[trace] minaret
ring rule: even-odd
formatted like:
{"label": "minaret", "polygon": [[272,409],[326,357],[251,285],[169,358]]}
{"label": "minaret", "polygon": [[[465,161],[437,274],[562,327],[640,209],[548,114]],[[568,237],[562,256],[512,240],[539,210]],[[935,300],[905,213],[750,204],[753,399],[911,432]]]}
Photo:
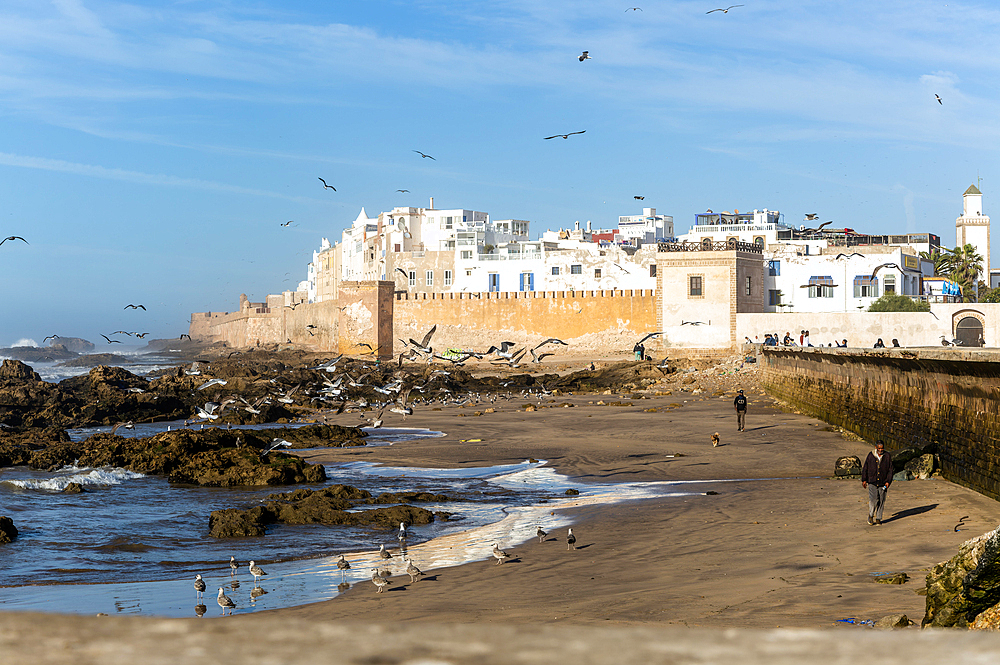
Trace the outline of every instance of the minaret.
{"label": "minaret", "polygon": [[982,214],[982,193],[975,185],[971,185],[963,194],[963,213],[956,221],[956,244],[958,248],[968,244],[972,244],[983,258],[983,271],[980,276],[981,280],[988,283],[990,271],[990,218]]}

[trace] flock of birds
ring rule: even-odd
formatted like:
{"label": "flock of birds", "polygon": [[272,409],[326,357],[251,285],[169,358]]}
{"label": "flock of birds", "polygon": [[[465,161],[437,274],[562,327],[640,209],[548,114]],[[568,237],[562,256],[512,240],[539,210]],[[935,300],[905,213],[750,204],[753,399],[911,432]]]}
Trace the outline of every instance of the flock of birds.
{"label": "flock of birds", "polygon": [[[389,562],[396,557],[381,543],[377,555],[384,564],[383,568],[375,567],[371,568],[371,581],[376,587],[376,593],[381,594],[389,588],[392,571]],[[400,522],[398,536],[402,558],[402,562],[406,564],[401,573],[409,576],[411,584],[426,576],[406,553],[407,528],[405,522]],[[251,592],[251,603],[255,602],[258,597],[267,593],[259,584],[260,577],[267,576],[267,572],[251,560],[246,568],[254,578],[254,586]],[[218,589],[217,602],[222,611],[222,615],[231,614],[238,608],[236,602],[226,594],[226,587],[221,585]],[[208,586],[201,574],[197,574],[193,586],[199,603],[196,607],[196,614],[202,617],[207,610],[201,601]],[[341,572],[341,584],[337,586],[339,591],[344,591],[351,587],[345,580],[347,571],[352,569],[351,563],[340,553],[335,565]],[[493,543],[491,554],[497,566],[514,556],[500,548],[499,543]],[[566,536],[567,550],[575,550],[577,539],[571,527]],[[240,566],[234,556],[230,556],[230,578],[236,578]],[[535,530],[540,544],[550,535],[539,526]],[[234,590],[240,587],[238,580],[233,579],[228,585],[230,589]]]}

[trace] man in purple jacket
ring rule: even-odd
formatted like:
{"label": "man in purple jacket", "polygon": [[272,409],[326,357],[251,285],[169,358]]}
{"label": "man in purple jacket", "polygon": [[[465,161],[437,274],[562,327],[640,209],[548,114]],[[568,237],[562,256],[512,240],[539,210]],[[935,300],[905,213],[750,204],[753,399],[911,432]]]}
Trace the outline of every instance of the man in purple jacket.
{"label": "man in purple jacket", "polygon": [[869,453],[862,468],[862,487],[868,489],[869,499],[869,512],[868,525],[882,525],[882,517],[887,491],[892,482],[893,466],[890,454],[884,451],[884,445],[882,441],[878,441],[875,450]]}

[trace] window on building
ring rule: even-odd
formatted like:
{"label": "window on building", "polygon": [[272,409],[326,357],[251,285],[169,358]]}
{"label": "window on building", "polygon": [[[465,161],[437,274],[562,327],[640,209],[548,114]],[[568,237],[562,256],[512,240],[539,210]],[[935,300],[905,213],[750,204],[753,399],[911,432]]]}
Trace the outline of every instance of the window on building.
{"label": "window on building", "polygon": [[769,292],[769,306],[781,306],[782,304],[781,300],[782,294],[781,290],[770,289]]}
{"label": "window on building", "polygon": [[896,284],[894,275],[885,275],[883,285],[883,290],[884,294],[895,293],[896,291]]}
{"label": "window on building", "polygon": [[394,245],[394,251],[396,252],[400,252],[401,250],[401,245],[397,243],[395,244]]}
{"label": "window on building", "polygon": [[553,266],[551,269],[551,274],[554,276],[558,276],[560,273],[560,268],[557,266]]}
{"label": "window on building", "polygon": [[688,293],[689,297],[704,297],[703,288],[703,276],[697,275],[690,275],[688,281]]}
{"label": "window on building", "polygon": [[749,276],[745,276],[745,296],[752,296],[752,278]]}
{"label": "window on building", "polygon": [[465,273],[467,277],[471,277],[472,275],[472,270],[466,270]]}
{"label": "window on building", "polygon": [[448,216],[444,218],[445,220],[445,229],[452,229],[453,227],[453,218],[452,216]]}
{"label": "window on building", "polygon": [[770,260],[768,263],[769,276],[780,276],[780,260]]}
{"label": "window on building", "polygon": [[453,281],[452,272],[451,270],[444,270],[444,286],[451,286]]}
{"label": "window on building", "polygon": [[835,285],[831,276],[810,276],[808,283],[808,298],[833,298],[833,290]]}
{"label": "window on building", "polygon": [[462,250],[461,253],[461,258],[464,259],[472,259],[472,250]]}
{"label": "window on building", "polygon": [[602,274],[602,269],[598,268],[597,267],[594,271],[594,277],[597,278],[601,278]]}
{"label": "window on building", "polygon": [[582,265],[580,264],[575,264],[571,265],[571,274],[582,274]]}
{"label": "window on building", "polygon": [[878,298],[878,278],[870,275],[856,275],[854,279],[854,298],[871,297]]}
{"label": "window on building", "polygon": [[408,276],[408,285],[413,288],[416,284],[416,271],[409,271]]}
{"label": "window on building", "polygon": [[434,272],[429,270],[425,272],[425,286],[429,287],[433,286],[434,276]]}
{"label": "window on building", "polygon": [[650,264],[649,269],[649,273],[650,277],[656,277],[657,273],[657,266],[654,262],[654,264]]}
{"label": "window on building", "polygon": [[754,244],[760,247],[763,247],[765,243],[765,238],[760,236],[758,236],[754,238]]}

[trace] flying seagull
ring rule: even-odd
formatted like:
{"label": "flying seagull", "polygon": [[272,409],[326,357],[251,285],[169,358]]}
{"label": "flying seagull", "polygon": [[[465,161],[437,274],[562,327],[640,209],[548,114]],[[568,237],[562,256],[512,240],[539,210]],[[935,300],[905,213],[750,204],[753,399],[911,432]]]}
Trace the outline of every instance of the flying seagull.
{"label": "flying seagull", "polygon": [[8,240],[20,240],[26,243],[26,244],[30,244],[23,237],[17,236],[9,236],[0,241],[0,245],[1,245]]}
{"label": "flying seagull", "polygon": [[626,14],[629,11],[644,11],[639,7],[630,7],[625,10]]}
{"label": "flying seagull", "polygon": [[806,213],[805,216],[805,221],[814,221],[818,219],[818,214],[814,213]]}
{"label": "flying seagull", "polygon": [[289,226],[289,225],[293,224],[293,220],[290,220],[286,222],[279,225],[285,227]]}
{"label": "flying seagull", "polygon": [[660,332],[656,332],[647,334],[646,336],[639,340],[638,344],[642,344],[643,343],[648,339],[652,338],[657,337],[663,334],[662,331]]}
{"label": "flying seagull", "polygon": [[633,198],[636,200],[644,200],[644,196],[634,196]]}
{"label": "flying seagull", "polygon": [[410,193],[410,190],[402,189],[397,189],[396,191],[400,193]]}
{"label": "flying seagull", "polygon": [[57,335],[51,335],[44,338],[43,339],[43,343],[49,339],[57,339],[60,337]]}
{"label": "flying seagull", "polygon": [[423,153],[417,150],[413,150],[413,152],[420,154],[422,158],[429,158],[436,161],[437,160],[433,157],[429,155]]}
{"label": "flying seagull", "polygon": [[395,270],[401,273],[408,281],[409,277],[409,276],[407,272],[400,268],[396,268]]}
{"label": "flying seagull", "polygon": [[323,183],[324,188],[332,189],[332,190],[336,192],[337,191],[335,187],[328,185],[325,180],[321,177],[317,178]]}
{"label": "flying seagull", "polygon": [[572,135],[583,134],[587,130],[582,130],[580,131],[572,132],[565,134],[559,134],[546,137],[542,140],[547,140],[560,137],[564,139],[568,139],[568,137]]}
{"label": "flying seagull", "polygon": [[133,304],[128,304],[122,309],[141,309],[146,312],[146,308],[141,304],[137,305]]}
{"label": "flying seagull", "polygon": [[584,50],[582,53],[578,58],[581,63],[587,59],[593,59],[589,55],[589,51]]}
{"label": "flying seagull", "polygon": [[891,263],[884,263],[877,266],[873,269],[871,274],[871,278],[874,279],[881,268],[893,268],[900,269],[898,264],[889,262]]}
{"label": "flying seagull", "polygon": [[734,8],[745,6],[741,4],[737,5],[730,6],[724,9],[720,8],[714,9],[705,13],[708,14],[715,12],[719,12],[728,13],[728,11]]}
{"label": "flying seagull", "polygon": [[122,343],[118,340],[113,340],[102,334],[100,335],[105,339],[106,339],[109,344],[114,343]]}
{"label": "flying seagull", "polygon": [[939,103],[939,104],[943,105],[942,99],[938,96],[940,95],[934,94],[935,98]]}

